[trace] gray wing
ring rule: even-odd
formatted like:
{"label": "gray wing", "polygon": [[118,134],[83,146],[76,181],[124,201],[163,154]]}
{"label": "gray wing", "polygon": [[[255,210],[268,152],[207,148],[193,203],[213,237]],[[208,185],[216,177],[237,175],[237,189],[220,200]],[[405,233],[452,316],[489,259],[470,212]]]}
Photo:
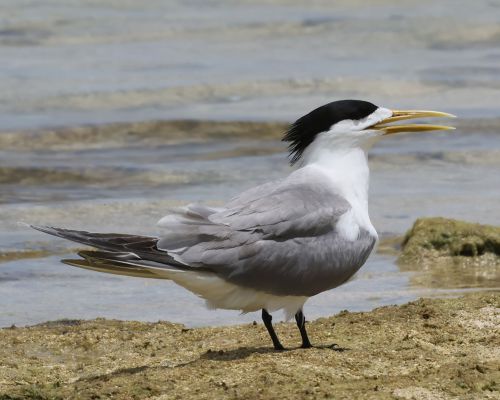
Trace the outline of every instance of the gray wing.
{"label": "gray wing", "polygon": [[283,183],[272,188],[268,187],[253,198],[237,198],[227,204],[227,209],[209,216],[209,220],[215,223],[228,226],[237,231],[252,231],[261,233],[263,239],[276,240],[292,239],[299,237],[316,236],[326,232],[332,230],[338,218],[350,208],[349,204],[341,197],[330,191],[317,182],[298,182],[289,184]]}
{"label": "gray wing", "polygon": [[[193,205],[160,221],[160,225],[171,231],[158,242],[158,248],[166,251],[180,261],[194,267],[201,267],[211,270],[223,278],[236,284],[279,295],[297,295],[310,296],[343,283],[365,262],[375,241],[363,232],[355,245],[361,245],[362,249],[354,249],[335,232],[335,225],[341,215],[350,209],[350,204],[330,187],[327,180],[317,176],[295,173],[285,180],[271,183],[250,190],[230,201],[223,210],[215,210]],[[342,247],[350,249],[345,252]]]}
{"label": "gray wing", "polygon": [[178,248],[189,247],[201,242],[228,240],[235,238],[245,241],[254,238],[269,240],[282,240],[319,235],[333,230],[339,217],[350,209],[350,205],[345,199],[334,192],[322,178],[309,179],[301,175],[297,176],[292,174],[288,179],[267,183],[244,192],[230,201],[221,209],[215,209],[195,204],[174,210],[159,222],[159,226],[166,228],[168,232],[159,242],[159,247],[173,251]]}

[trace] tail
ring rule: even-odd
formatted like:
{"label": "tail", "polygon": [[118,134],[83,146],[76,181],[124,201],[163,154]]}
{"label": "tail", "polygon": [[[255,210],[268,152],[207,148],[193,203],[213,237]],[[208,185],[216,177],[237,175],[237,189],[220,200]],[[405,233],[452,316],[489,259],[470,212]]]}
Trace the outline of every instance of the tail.
{"label": "tail", "polygon": [[66,259],[60,260],[65,264],[85,269],[119,275],[158,279],[171,279],[171,273],[180,272],[180,269],[163,264],[156,266],[151,262],[142,260],[129,253],[122,253],[98,251],[82,251],[78,253],[81,259]]}
{"label": "tail", "polygon": [[198,268],[194,268],[175,259],[166,251],[158,249],[157,244],[159,239],[155,237],[125,234],[105,233],[95,233],[51,227],[30,225],[33,229],[52,235],[97,248],[99,251],[82,251],[78,253],[81,259],[68,259],[62,260],[63,263],[80,268],[120,275],[161,279],[171,279],[172,273],[188,270],[201,270]]}

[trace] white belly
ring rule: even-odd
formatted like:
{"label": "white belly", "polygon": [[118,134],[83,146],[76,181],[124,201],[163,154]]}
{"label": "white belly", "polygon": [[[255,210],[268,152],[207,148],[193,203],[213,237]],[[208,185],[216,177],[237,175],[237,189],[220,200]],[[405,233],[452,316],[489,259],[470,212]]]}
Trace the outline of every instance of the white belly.
{"label": "white belly", "polygon": [[170,278],[176,283],[206,300],[207,307],[224,309],[239,310],[244,313],[265,309],[271,312],[283,309],[287,320],[293,317],[297,311],[301,310],[308,297],[301,296],[277,296],[263,292],[239,286],[228,282],[216,276],[206,272],[184,271],[172,271]]}

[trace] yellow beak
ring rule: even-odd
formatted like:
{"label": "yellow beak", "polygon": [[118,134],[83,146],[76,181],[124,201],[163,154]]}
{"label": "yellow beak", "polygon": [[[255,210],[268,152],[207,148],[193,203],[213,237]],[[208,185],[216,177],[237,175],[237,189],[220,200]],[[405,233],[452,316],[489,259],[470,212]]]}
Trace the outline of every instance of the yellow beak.
{"label": "yellow beak", "polygon": [[455,118],[452,114],[436,111],[410,110],[393,110],[393,115],[372,126],[371,128],[375,128],[384,132],[383,135],[393,134],[403,132],[420,132],[440,130],[451,130],[455,129],[454,127],[439,125],[417,124],[404,124],[387,126],[387,124],[404,120],[420,118],[436,117]]}

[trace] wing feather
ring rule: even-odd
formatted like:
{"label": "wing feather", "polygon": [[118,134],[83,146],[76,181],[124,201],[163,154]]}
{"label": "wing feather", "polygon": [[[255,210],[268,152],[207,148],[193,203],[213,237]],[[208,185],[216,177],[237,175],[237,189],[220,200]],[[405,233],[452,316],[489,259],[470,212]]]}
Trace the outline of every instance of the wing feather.
{"label": "wing feather", "polygon": [[157,244],[159,238],[155,237],[136,235],[112,233],[97,233],[53,227],[31,225],[32,228],[48,234],[66,239],[79,243],[119,254],[128,253],[132,253],[140,258],[180,267],[186,266],[176,260],[166,252],[158,249]]}

